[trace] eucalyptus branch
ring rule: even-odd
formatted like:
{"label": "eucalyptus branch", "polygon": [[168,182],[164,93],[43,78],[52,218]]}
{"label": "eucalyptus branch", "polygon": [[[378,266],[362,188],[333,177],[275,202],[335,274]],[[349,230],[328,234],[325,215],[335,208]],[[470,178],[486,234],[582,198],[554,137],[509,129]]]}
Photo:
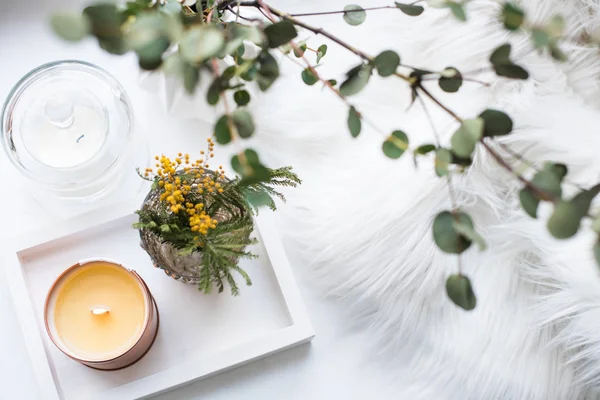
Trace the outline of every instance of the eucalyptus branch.
{"label": "eucalyptus branch", "polygon": [[[437,72],[426,67],[417,68],[401,62],[400,54],[388,49],[373,56],[324,29],[304,22],[300,17],[341,14],[348,24],[355,26],[365,21],[367,11],[397,8],[407,15],[418,16],[426,9],[415,5],[422,0],[364,9],[354,3],[343,10],[301,13],[284,13],[262,1],[221,0],[197,2],[196,9],[169,1],[138,0],[128,2],[123,7],[106,3],[86,7],[81,15],[66,13],[53,16],[51,23],[56,33],[72,43],[93,35],[103,49],[112,54],[121,55],[131,51],[136,53],[140,67],[145,70],[156,70],[164,66],[164,72],[179,76],[188,94],[197,90],[201,75],[208,70],[215,78],[206,93],[207,102],[213,106],[222,101],[226,112],[215,121],[214,136],[218,144],[241,143],[256,131],[249,103],[252,97],[246,86],[253,82],[262,92],[267,91],[281,75],[280,64],[272,53],[278,49],[302,68],[302,79],[308,86],[320,82],[348,107],[347,126],[352,137],[358,137],[365,122],[385,136],[381,152],[390,159],[399,159],[410,147],[409,134],[399,129],[388,134],[379,129],[348,101],[367,86],[375,72],[382,78],[394,76],[409,84],[414,101],[419,101],[432,129],[436,144],[424,143],[412,151],[414,157],[435,153],[435,175],[447,180],[452,210],[439,213],[433,223],[434,242],[443,252],[459,255],[459,274],[450,276],[446,283],[447,294],[458,305],[466,310],[474,309],[476,303],[469,279],[463,275],[460,254],[476,242],[483,251],[486,243],[477,232],[471,216],[458,208],[451,174],[460,173],[471,165],[473,155],[479,144],[505,170],[525,185],[518,194],[523,211],[536,218],[539,201],[550,201],[555,205],[553,214],[548,221],[548,231],[560,240],[577,234],[582,217],[590,216],[590,203],[600,192],[600,184],[586,190],[575,184],[582,191],[570,199],[563,198],[562,186],[569,168],[565,165],[550,162],[539,168],[501,142],[495,148],[493,139],[513,132],[513,120],[501,110],[485,109],[475,118],[463,118],[430,90],[425,82],[435,81],[445,93],[456,93],[466,81],[489,87],[490,83],[479,79],[476,75],[490,70],[500,77],[518,80],[528,80],[529,72],[513,60],[524,54],[514,54],[510,43],[504,43],[491,52],[483,67],[467,73],[450,66]],[[529,23],[525,11],[514,2],[502,0],[499,18],[507,32],[523,31],[533,43],[530,50],[544,52],[560,62],[568,57],[558,46],[567,39],[564,18],[556,15],[545,23]],[[347,71],[345,80],[339,85],[321,76],[309,59],[310,51],[316,54],[316,65],[327,53],[327,44],[322,44],[317,50],[296,39],[301,29],[320,35],[360,58],[360,64]],[[232,158],[231,165],[240,176],[240,182],[260,184],[269,180],[270,174],[253,149],[247,148]],[[429,108],[429,100],[459,123],[448,146],[443,147]],[[465,21],[468,15],[463,7],[469,0],[443,3],[457,19]],[[536,173],[531,180],[521,176],[514,158],[535,169]],[[250,41],[260,48],[258,55],[244,57],[246,46]],[[253,7],[265,17],[241,16],[242,7]],[[221,72],[217,60],[232,56],[234,62]],[[234,12],[235,18],[223,22],[222,11]],[[600,265],[600,237],[593,250]],[[288,54],[282,46],[291,46],[297,59]],[[596,220],[594,231],[600,234],[600,221]],[[580,37],[583,44],[594,38]],[[229,93],[236,104],[230,105]]]}
{"label": "eucalyptus branch", "polygon": [[[296,25],[308,30],[316,34],[324,36],[346,49],[357,55],[367,61],[373,62],[374,58],[362,51],[354,47],[337,37],[321,28],[314,27],[299,20],[290,15],[277,10],[266,4],[261,0],[255,1],[244,1],[238,4],[241,6],[255,7],[261,9],[265,9],[270,14],[275,15]],[[408,80],[408,77],[401,75]]]}
{"label": "eucalyptus branch", "polygon": [[[342,100],[346,105],[350,106],[350,104],[344,95],[341,94],[339,90],[334,87],[329,81],[321,77],[316,70],[307,59],[303,53],[301,57],[313,75],[327,87],[336,94],[336,96]],[[274,23],[273,14],[278,16],[283,19],[289,19],[276,12],[270,7],[264,4],[263,0],[257,0],[258,6],[259,8],[263,8],[268,13],[267,17]],[[377,126],[368,119],[367,120],[363,115],[362,119],[368,124],[377,132],[384,136],[388,136],[384,132],[380,130]],[[299,48],[297,44],[292,41],[290,43],[293,49],[300,54],[302,53]]]}
{"label": "eucalyptus branch", "polygon": [[[540,173],[541,169],[531,161],[526,159],[524,156],[515,151],[507,145],[498,141],[494,141],[502,150],[506,152],[512,157],[526,165],[528,167],[536,171]],[[568,179],[564,179],[564,182],[569,184],[573,186],[582,191],[586,189],[579,184]]]}
{"label": "eucalyptus branch", "polygon": [[[222,100],[225,110],[227,120],[227,124],[231,133],[232,141],[236,142],[239,135],[237,128],[232,119],[230,110],[227,98],[225,92],[221,91],[219,95]],[[211,60],[212,68],[215,79],[219,79],[219,70],[218,63],[217,59],[213,57]],[[241,164],[245,166],[248,164],[246,158],[244,150],[240,150],[238,154],[239,159]],[[207,22],[210,23],[213,11],[216,8],[212,7],[207,16]]]}
{"label": "eucalyptus branch", "polygon": [[[446,177],[447,179],[448,191],[451,204],[451,213],[453,217],[456,224],[460,224],[460,217],[455,196],[454,191],[451,174],[449,171]],[[464,249],[461,246],[459,240],[459,246],[458,250],[457,259],[458,274],[462,276],[462,253]]]}
{"label": "eucalyptus branch", "polygon": [[481,139],[480,142],[489,154],[495,159],[497,163],[514,176],[526,186],[529,189],[542,199],[549,201],[553,203],[557,203],[559,199],[547,192],[533,184],[532,182],[525,178],[520,174],[505,160],[483,139]]}
{"label": "eucalyptus branch", "polygon": [[261,21],[261,19],[257,18],[253,18],[244,16],[239,13],[239,7],[234,10],[231,6],[228,6],[227,9],[228,10],[236,15],[236,17],[249,22],[253,22],[260,23]]}
{"label": "eucalyptus branch", "polygon": [[457,114],[442,103],[435,97],[425,88],[421,85],[418,85],[418,90],[419,90],[423,93],[441,108],[445,111],[457,121],[457,122],[462,123],[463,119],[458,116]]}
{"label": "eucalyptus branch", "polygon": [[[345,104],[349,105],[347,99],[327,80],[321,77],[316,70],[311,64],[299,47],[295,42],[291,41],[290,44],[293,49],[297,54],[301,54],[301,58],[305,63],[307,67],[315,77],[338,96]],[[267,12],[269,14],[268,17],[272,22],[275,22],[272,14],[268,7],[263,4],[262,0],[258,0],[257,3],[259,3],[259,7],[264,8]]]}
{"label": "eucalyptus branch", "polygon": [[321,15],[344,14],[355,12],[359,12],[376,10],[391,9],[397,9],[397,6],[381,6],[377,7],[372,7],[353,10],[345,10],[331,11],[319,12],[303,13],[299,13],[289,14],[289,16],[294,17],[318,16]]}
{"label": "eucalyptus branch", "polygon": [[[303,65],[292,58],[287,54],[282,51],[288,58],[302,68],[306,68],[309,69],[316,79],[322,83],[326,87],[332,91],[335,95],[347,105],[350,106],[350,104],[345,96],[344,96],[327,80],[322,77],[311,64],[309,60],[308,61],[304,55],[301,57],[305,63],[305,65]],[[296,51],[300,50],[298,45],[290,41],[292,48]]]}
{"label": "eucalyptus branch", "polygon": [[[499,154],[490,146],[485,141],[483,137],[479,142],[496,161],[497,163],[514,176],[539,197],[555,203],[559,200],[554,196],[533,184],[532,182],[525,178],[520,174]],[[443,104],[426,89],[421,85],[419,85],[418,89],[428,97],[441,108],[454,118],[457,122],[462,123],[463,119],[459,117],[456,113]]]}
{"label": "eucalyptus branch", "polygon": [[[459,220],[458,209],[456,200],[452,180],[451,173],[449,170],[446,176],[447,180],[448,191],[451,204],[452,214],[456,223],[460,222]],[[426,104],[421,96],[417,95],[417,98],[422,106],[427,119],[433,132],[437,147],[439,148],[441,144],[438,132],[436,128],[432,117],[428,109]],[[461,252],[464,250],[460,247],[457,259],[458,272],[462,276],[462,267]]]}
{"label": "eucalyptus branch", "polygon": [[433,122],[433,119],[424,101],[421,96],[417,95],[417,99],[420,103],[423,109],[427,119],[433,132],[435,141],[438,148],[441,147],[441,143],[439,135],[437,130]]}

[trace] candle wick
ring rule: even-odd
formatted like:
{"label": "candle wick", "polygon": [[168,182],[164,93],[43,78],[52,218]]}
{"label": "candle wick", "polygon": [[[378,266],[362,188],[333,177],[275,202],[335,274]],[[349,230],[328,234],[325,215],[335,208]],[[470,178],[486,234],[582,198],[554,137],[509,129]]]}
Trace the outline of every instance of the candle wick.
{"label": "candle wick", "polygon": [[92,307],[90,311],[95,315],[100,315],[105,314],[110,312],[109,308],[107,307]]}
{"label": "candle wick", "polygon": [[83,138],[84,138],[85,135],[81,135],[76,141],[76,143],[80,143],[78,142]]}

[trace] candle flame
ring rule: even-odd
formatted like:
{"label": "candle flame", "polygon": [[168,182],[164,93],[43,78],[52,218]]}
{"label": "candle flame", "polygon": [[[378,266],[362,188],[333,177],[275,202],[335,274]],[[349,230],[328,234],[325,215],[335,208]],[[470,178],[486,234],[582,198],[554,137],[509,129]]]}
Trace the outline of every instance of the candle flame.
{"label": "candle flame", "polygon": [[92,307],[91,310],[92,314],[96,315],[100,315],[105,314],[110,312],[109,308],[105,307]]}

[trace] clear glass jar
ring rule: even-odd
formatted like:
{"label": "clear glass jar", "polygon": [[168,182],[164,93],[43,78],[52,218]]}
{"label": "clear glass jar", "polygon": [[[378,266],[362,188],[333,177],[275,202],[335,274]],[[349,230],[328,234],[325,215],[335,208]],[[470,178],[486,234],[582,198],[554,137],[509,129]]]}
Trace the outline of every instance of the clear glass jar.
{"label": "clear glass jar", "polygon": [[135,136],[133,112],[129,99],[124,89],[114,77],[99,67],[81,61],[67,60],[45,64],[28,73],[13,87],[2,110],[2,143],[10,161],[20,173],[28,179],[30,187],[46,199],[48,194],[57,199],[89,203],[107,195],[127,177],[135,176],[135,167],[146,167],[149,159],[147,147]]}

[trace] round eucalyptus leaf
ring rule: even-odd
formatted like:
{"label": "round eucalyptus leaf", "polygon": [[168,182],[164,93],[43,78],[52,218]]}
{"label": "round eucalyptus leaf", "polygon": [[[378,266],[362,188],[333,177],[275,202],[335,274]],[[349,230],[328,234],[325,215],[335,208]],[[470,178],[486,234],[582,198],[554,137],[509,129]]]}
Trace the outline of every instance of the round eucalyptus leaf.
{"label": "round eucalyptus leaf", "polygon": [[86,16],[82,14],[61,13],[53,15],[50,20],[52,28],[56,34],[65,40],[75,42],[80,40],[87,36],[90,31],[90,25]]}
{"label": "round eucalyptus leaf", "polygon": [[270,53],[265,51],[261,53],[258,57],[258,61],[259,65],[257,71],[256,79],[259,86],[260,90],[264,91],[271,87],[271,86],[279,76],[279,68],[278,64],[276,60]]}
{"label": "round eucalyptus leaf", "polygon": [[560,198],[562,194],[562,190],[561,185],[562,177],[556,173],[558,172],[550,167],[549,168],[545,168],[535,174],[531,182],[535,187],[539,189],[543,192],[548,194],[550,196],[542,199],[543,200],[551,200],[554,198]]}
{"label": "round eucalyptus leaf", "polygon": [[562,62],[566,61],[568,58],[566,54],[558,47],[558,45],[555,40],[552,40],[549,45],[550,53],[553,59]]}
{"label": "round eucalyptus leaf", "polygon": [[361,64],[347,72],[347,78],[340,86],[340,93],[345,96],[350,96],[355,94],[361,91],[365,87],[369,80],[372,72],[372,66],[368,64]]}
{"label": "round eucalyptus leaf", "polygon": [[117,37],[113,38],[106,38],[98,39],[98,43],[100,48],[111,54],[118,55],[124,55],[130,50],[127,45],[125,40],[121,37]]}
{"label": "round eucalyptus leaf", "polygon": [[525,12],[519,7],[518,7],[513,3],[508,2],[504,4],[502,12],[502,18],[504,26],[507,30],[514,31],[520,28],[524,22],[525,16]]}
{"label": "round eucalyptus leaf", "polygon": [[568,168],[565,164],[559,163],[545,163],[544,165],[544,169],[546,169],[552,172],[553,173],[562,181],[565,176],[566,176],[568,172]]}
{"label": "round eucalyptus leaf", "polygon": [[374,62],[376,68],[380,76],[385,77],[390,76],[395,73],[400,63],[400,59],[399,55],[395,52],[391,50],[385,50],[375,57]]}
{"label": "round eucalyptus leaf", "polygon": [[425,155],[431,152],[436,150],[436,146],[432,144],[425,144],[420,146],[413,150],[413,162],[416,168],[417,166],[418,168],[417,157],[420,155]]}
{"label": "round eucalyptus leaf", "polygon": [[[589,212],[593,200],[600,192],[600,183],[587,190],[583,190],[576,195],[569,201],[560,200],[556,205],[553,213],[548,221],[548,229],[553,236],[560,239],[564,239],[569,238],[575,235],[579,229],[582,220]],[[558,175],[562,176],[566,175],[566,167],[561,164],[552,164],[546,169],[550,171],[564,166],[564,171],[559,170]],[[594,222],[591,229],[595,229]]]}
{"label": "round eucalyptus leaf", "polygon": [[179,15],[182,11],[182,6],[180,2],[176,0],[168,0],[167,2],[162,5],[160,9],[164,12],[168,14],[175,15]]}
{"label": "round eucalyptus leaf", "polygon": [[597,241],[596,241],[593,247],[593,251],[595,259],[598,265],[600,266],[600,239]]}
{"label": "round eucalyptus leaf", "polygon": [[257,153],[251,149],[246,149],[241,153],[232,157],[231,164],[234,170],[243,177],[240,183],[246,185],[261,182],[270,179],[270,172],[260,161]]}
{"label": "round eucalyptus leaf", "polygon": [[177,76],[179,77],[183,75],[184,63],[179,53],[173,53],[166,56],[165,57],[163,65],[163,71],[167,74]]}
{"label": "round eucalyptus leaf", "polygon": [[243,80],[248,81],[252,81],[257,77],[258,71],[256,64],[251,65],[246,71],[242,72],[240,76]]}
{"label": "round eucalyptus leaf", "polygon": [[188,30],[183,36],[179,44],[182,56],[189,62],[195,63],[199,63],[210,58],[218,55],[223,50],[225,43],[225,39],[222,32],[217,28],[207,25],[203,25],[201,26],[196,26]]}
{"label": "round eucalyptus leaf", "polygon": [[510,64],[508,65],[498,65],[494,67],[497,75],[515,79],[525,80],[529,78],[529,74],[527,70],[518,65],[514,64]]}
{"label": "round eucalyptus leaf", "polygon": [[459,20],[463,22],[465,22],[467,19],[466,13],[462,4],[460,4],[454,1],[447,1],[446,4],[451,10],[452,14]]}
{"label": "round eucalyptus leaf", "polygon": [[404,14],[411,16],[418,16],[422,14],[424,10],[425,9],[421,6],[412,4],[405,4],[397,2],[395,2],[396,7],[400,9]]}
{"label": "round eucalyptus leaf", "polygon": [[592,223],[592,230],[597,233],[600,233],[600,217],[596,217]]}
{"label": "round eucalyptus leaf", "polygon": [[415,153],[422,155],[428,154],[428,153],[433,151],[436,150],[436,146],[432,144],[425,144],[420,146],[415,149]]}
{"label": "round eucalyptus leaf", "polygon": [[228,116],[223,114],[217,121],[215,125],[214,132],[216,140],[219,144],[227,144],[231,141],[232,137],[231,132],[229,126]]}
{"label": "round eucalyptus leaf", "polygon": [[549,231],[555,238],[562,239],[570,238],[576,234],[579,229],[582,217],[583,217],[581,210],[577,208],[575,203],[571,202],[559,201],[556,205],[553,213],[548,221],[547,226]]}
{"label": "round eucalyptus leaf", "polygon": [[547,47],[550,42],[550,37],[546,31],[541,28],[532,28],[531,32],[531,36],[535,46],[541,49]]}
{"label": "round eucalyptus leaf", "polygon": [[468,311],[473,310],[476,306],[477,301],[469,278],[463,275],[451,275],[446,282],[446,292],[451,301],[456,305]]}
{"label": "round eucalyptus leaf", "polygon": [[500,136],[506,135],[512,132],[513,126],[512,119],[508,115],[501,111],[493,109],[487,109],[478,116],[484,121],[484,127],[483,136],[487,137]]}
{"label": "round eucalyptus leaf", "polygon": [[472,165],[473,161],[471,157],[461,157],[455,154],[456,153],[450,153],[452,154],[452,158],[451,163],[455,165],[466,167]]}
{"label": "round eucalyptus leaf", "polygon": [[[233,65],[226,68],[221,75],[221,77],[224,83],[228,83],[228,81],[234,77],[237,69],[235,65]],[[222,85],[225,86],[227,85]]]}
{"label": "round eucalyptus leaf", "polygon": [[298,49],[293,49],[294,56],[297,58],[301,58],[305,53],[307,49],[307,45],[305,41],[302,41],[297,44]]}
{"label": "round eucalyptus leaf", "polygon": [[460,254],[469,248],[472,242],[472,241],[461,233],[457,232],[455,223],[459,223],[474,230],[473,222],[467,214],[460,212],[456,212],[455,215],[445,210],[436,216],[433,223],[433,234],[436,245],[444,252],[452,254]]}
{"label": "round eucalyptus leaf", "polygon": [[[480,250],[481,251],[485,250],[487,246],[485,241],[483,237],[476,231],[474,227],[471,219],[467,216],[467,218],[455,218],[453,222],[454,228],[457,233],[465,237],[469,240],[477,244]],[[465,213],[461,215],[466,215]]]}
{"label": "round eucalyptus leaf", "polygon": [[234,155],[231,160],[231,165],[234,171],[239,174],[242,175],[243,175],[244,171],[239,155]]}
{"label": "round eucalyptus leaf", "polygon": [[564,36],[565,24],[565,18],[561,15],[558,14],[553,16],[547,26],[547,30],[548,34],[555,38]]}
{"label": "round eucalyptus leaf", "polygon": [[442,73],[438,81],[440,88],[446,92],[450,93],[454,93],[459,90],[463,83],[463,79],[461,74],[456,68],[452,67],[447,67]]}
{"label": "round eucalyptus leaf", "polygon": [[352,137],[356,137],[360,134],[362,125],[361,120],[360,114],[357,112],[354,106],[351,106],[349,110],[347,121],[347,124],[349,129],[352,136]]}
{"label": "round eucalyptus leaf", "polygon": [[448,168],[453,159],[452,154],[449,150],[444,148],[436,149],[436,155],[434,164],[435,172],[438,177],[442,177],[448,174]]}
{"label": "round eucalyptus leaf", "polygon": [[222,89],[222,78],[220,77],[216,77],[212,82],[207,91],[206,98],[207,103],[211,105],[215,105],[219,102],[220,96]]}
{"label": "round eucalyptus leaf", "polygon": [[162,64],[162,60],[160,57],[156,58],[145,58],[139,57],[138,59],[138,63],[139,67],[143,70],[150,71],[158,69],[161,65]]}
{"label": "round eucalyptus leaf", "polygon": [[121,55],[125,54],[129,49],[123,36],[123,32],[121,28],[127,17],[116,4],[105,3],[93,5],[87,7],[83,10],[83,14],[87,17],[90,23],[90,29],[93,35],[97,37],[99,45],[101,48],[112,54]]}
{"label": "round eucalyptus leaf", "polygon": [[520,79],[524,80],[529,78],[529,73],[521,67],[515,64],[510,60],[511,46],[510,44],[505,44],[500,46],[491,54],[490,59],[497,75],[516,79]]}
{"label": "round eucalyptus leaf", "polygon": [[247,110],[243,109],[237,109],[230,115],[237,129],[239,136],[243,138],[249,138],[255,132],[255,128],[252,116]]}
{"label": "round eucalyptus leaf", "polygon": [[512,46],[509,44],[503,44],[494,50],[490,57],[490,60],[492,64],[496,65],[511,64],[510,55]]}
{"label": "round eucalyptus leaf", "polygon": [[[86,7],[83,12],[89,19],[92,24],[92,28],[97,36],[102,37],[115,36],[116,32],[96,32],[94,28],[114,28],[119,27],[126,21],[126,16],[122,14],[118,6],[112,3],[101,3]],[[107,36],[100,35],[102,33]]]}
{"label": "round eucalyptus leaf", "polygon": [[266,206],[270,206],[273,204],[273,200],[269,194],[264,191],[248,191],[245,195],[246,200],[255,208]]}
{"label": "round eucalyptus leaf", "polygon": [[316,61],[318,64],[322,58],[326,55],[328,47],[324,44],[320,46],[319,46],[317,50]]}
{"label": "round eucalyptus leaf", "polygon": [[451,144],[453,152],[460,157],[470,157],[474,150],[477,142],[482,138],[483,134],[484,120],[481,118],[477,118],[471,119],[464,120],[458,130],[453,135],[451,139]]}
{"label": "round eucalyptus leaf", "polygon": [[382,146],[383,153],[388,157],[394,159],[401,157],[404,152],[408,149],[409,140],[407,135],[401,130],[396,130],[385,140]]}
{"label": "round eucalyptus leaf", "polygon": [[234,100],[238,106],[243,106],[247,105],[250,101],[251,98],[249,93],[245,90],[239,90],[234,93]]}
{"label": "round eucalyptus leaf", "polygon": [[361,24],[365,21],[366,17],[366,13],[362,7],[358,5],[351,4],[344,7],[344,13],[343,17],[346,22],[351,25],[356,26]]}
{"label": "round eucalyptus leaf", "polygon": [[170,42],[166,36],[161,36],[149,42],[145,46],[136,48],[136,52],[139,60],[139,64],[142,69],[149,70],[156,70],[162,63],[162,55],[170,47]]}
{"label": "round eucalyptus leaf", "polygon": [[310,86],[310,85],[314,85],[315,83],[319,81],[318,77],[312,72],[310,68],[307,68],[302,71],[301,76],[304,83]]}
{"label": "round eucalyptus leaf", "polygon": [[186,63],[182,63],[182,71],[183,75],[184,87],[188,94],[193,94],[198,83],[200,78],[200,74],[197,68],[191,65]]}
{"label": "round eucalyptus leaf", "polygon": [[297,36],[297,32],[295,26],[290,22],[285,20],[273,24],[268,26],[263,30],[267,38],[269,48],[276,48],[285,44],[289,42]]}
{"label": "round eucalyptus leaf", "polygon": [[164,16],[158,13],[142,13],[138,18],[137,16],[129,28],[126,35],[126,39],[128,44],[131,49],[137,52],[153,45],[154,42],[167,36]]}
{"label": "round eucalyptus leaf", "polygon": [[539,200],[537,197],[530,189],[525,188],[519,191],[519,198],[521,206],[525,212],[533,218],[537,218],[537,211],[539,204]]}

